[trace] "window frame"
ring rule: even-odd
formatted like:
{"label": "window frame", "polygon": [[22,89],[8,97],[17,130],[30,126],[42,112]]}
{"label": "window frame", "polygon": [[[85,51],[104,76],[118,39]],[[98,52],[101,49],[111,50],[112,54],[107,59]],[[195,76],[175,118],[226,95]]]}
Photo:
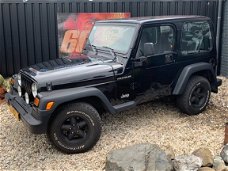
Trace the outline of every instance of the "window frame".
{"label": "window frame", "polygon": [[[174,40],[175,38],[173,47],[172,51],[160,53],[157,53],[151,56],[156,56],[161,55],[168,54],[172,53],[177,54],[178,38],[177,26],[173,23],[166,22],[168,23],[152,23],[143,25],[141,29],[142,29],[139,36],[139,41],[138,41],[136,54],[138,54],[140,42],[141,40],[143,29],[154,27],[169,26],[173,29],[174,38]],[[136,58],[138,58],[141,56],[136,56]],[[157,36],[158,38],[158,35]]]}
{"label": "window frame", "polygon": [[[214,47],[212,46],[214,46],[213,41],[214,37],[213,33],[213,29],[211,25],[211,22],[208,20],[188,20],[190,21],[186,21],[182,23],[180,31],[179,49],[181,56],[185,56],[198,54],[209,53],[213,50]],[[186,23],[188,24],[189,23],[195,23],[199,22],[204,22],[208,24],[210,33],[211,35],[210,43],[210,47],[209,50],[200,50],[190,51],[189,54],[187,50],[187,53],[182,53],[186,51],[183,51],[182,48],[183,44],[182,43],[183,33],[182,35],[183,31],[183,28]]]}
{"label": "window frame", "polygon": [[[128,23],[114,22],[116,23],[110,22],[99,22],[95,23],[96,26],[101,25],[101,26],[103,25],[107,26],[106,25],[122,26],[126,26],[135,27],[135,29],[132,40],[128,49],[125,53],[123,51],[119,51],[115,50],[114,52],[117,54],[128,55],[131,50],[134,46],[135,42],[136,41],[138,32],[140,27],[139,28],[138,24],[132,23]],[[107,48],[106,50],[103,48],[99,48],[98,46],[98,51],[107,51]],[[92,31],[92,28],[89,34],[88,38],[89,40],[89,37]],[[87,43],[87,42],[86,40],[84,47]]]}

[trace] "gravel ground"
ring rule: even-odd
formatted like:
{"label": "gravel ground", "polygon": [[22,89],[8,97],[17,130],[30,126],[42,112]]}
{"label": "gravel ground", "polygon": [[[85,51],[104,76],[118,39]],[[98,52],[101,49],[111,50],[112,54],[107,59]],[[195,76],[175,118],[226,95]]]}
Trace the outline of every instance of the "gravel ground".
{"label": "gravel ground", "polygon": [[206,111],[196,116],[188,116],[180,112],[175,106],[172,101],[165,99],[138,106],[140,107],[115,115],[106,114],[102,117],[103,129],[101,138],[96,146],[90,151],[83,154],[67,155],[59,152],[48,143],[45,135],[35,135],[30,133],[24,126],[22,122],[17,122],[7,108],[6,104],[0,105],[0,170],[42,169],[69,170],[102,170],[104,167],[106,155],[110,150],[124,147],[126,146],[144,142],[155,143],[165,150],[172,147],[177,155],[189,153],[200,147],[208,147],[214,154],[218,154],[221,149],[224,138],[224,125],[228,120],[228,79],[223,78],[223,84],[218,94],[213,94],[209,105]]}

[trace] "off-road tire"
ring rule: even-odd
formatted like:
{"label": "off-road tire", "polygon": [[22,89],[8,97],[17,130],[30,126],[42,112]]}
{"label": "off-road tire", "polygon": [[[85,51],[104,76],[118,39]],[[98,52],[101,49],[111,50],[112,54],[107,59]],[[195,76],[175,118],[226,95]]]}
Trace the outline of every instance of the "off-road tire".
{"label": "off-road tire", "polygon": [[94,107],[87,103],[83,103],[74,103],[66,105],[60,109],[60,110],[57,114],[53,119],[49,127],[48,132],[48,137],[54,146],[59,150],[65,153],[71,154],[76,153],[80,153],[85,152],[91,149],[96,144],[100,137],[101,133],[101,121],[100,117],[98,113]]}
{"label": "off-road tire", "polygon": [[[183,94],[177,97],[177,104],[181,111],[189,115],[195,115],[200,113],[205,110],[206,107],[209,101],[211,92],[211,87],[209,82],[205,77],[199,76],[194,76],[190,78],[184,91]],[[201,99],[200,101],[199,99],[201,98],[196,96],[200,96],[200,94],[204,95]],[[197,93],[198,91],[202,91],[202,93]],[[199,101],[199,103],[197,106],[197,101]],[[196,102],[192,101],[195,100]]]}

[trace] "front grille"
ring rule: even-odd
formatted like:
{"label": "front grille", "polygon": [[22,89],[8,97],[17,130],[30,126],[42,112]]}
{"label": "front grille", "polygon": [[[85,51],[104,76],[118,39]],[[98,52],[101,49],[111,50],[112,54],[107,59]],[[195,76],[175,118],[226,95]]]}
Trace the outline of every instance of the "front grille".
{"label": "front grille", "polygon": [[21,75],[22,86],[22,90],[23,90],[29,94],[30,96],[32,93],[32,89],[31,88],[33,81],[26,76],[22,74]]}

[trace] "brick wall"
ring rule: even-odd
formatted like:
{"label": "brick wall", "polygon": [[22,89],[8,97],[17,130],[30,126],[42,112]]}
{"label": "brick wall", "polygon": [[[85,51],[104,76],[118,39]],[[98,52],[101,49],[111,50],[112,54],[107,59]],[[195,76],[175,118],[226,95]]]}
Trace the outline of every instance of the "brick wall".
{"label": "brick wall", "polygon": [[226,0],[224,3],[225,7],[224,5],[224,12],[223,17],[224,15],[223,26],[222,38],[221,42],[222,40],[222,44],[221,47],[222,45],[221,58],[221,75],[228,77],[228,0]]}

